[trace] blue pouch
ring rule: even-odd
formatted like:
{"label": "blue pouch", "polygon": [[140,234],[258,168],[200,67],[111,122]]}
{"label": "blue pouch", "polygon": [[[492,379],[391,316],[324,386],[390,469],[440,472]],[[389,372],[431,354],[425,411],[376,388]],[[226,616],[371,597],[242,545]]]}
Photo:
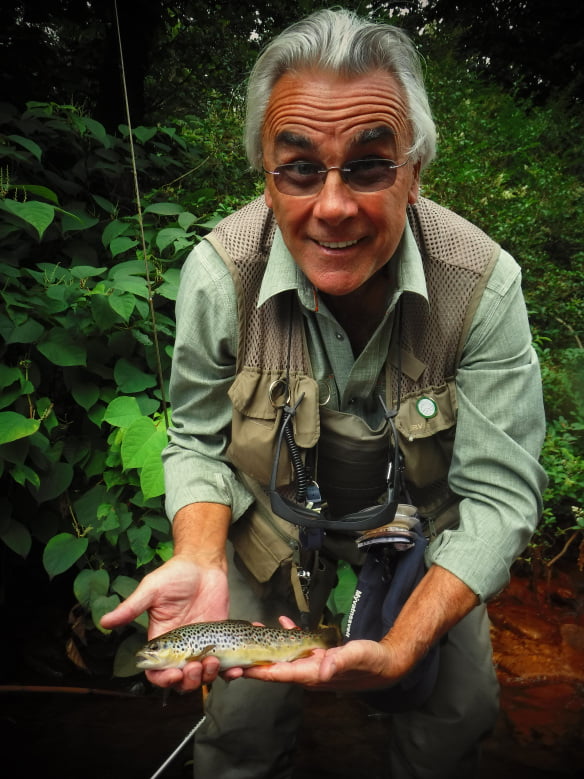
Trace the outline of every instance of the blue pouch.
{"label": "blue pouch", "polygon": [[[378,535],[359,545],[367,549],[366,560],[360,571],[346,630],[346,640],[366,639],[378,641],[389,631],[409,596],[425,573],[424,556],[427,541],[422,532],[420,523],[417,519],[408,529],[399,529],[400,535]],[[378,690],[364,692],[359,695],[371,706],[388,713],[396,713],[417,708],[428,699],[436,683],[439,661],[439,645],[435,644],[418,664],[403,678],[392,686]]]}

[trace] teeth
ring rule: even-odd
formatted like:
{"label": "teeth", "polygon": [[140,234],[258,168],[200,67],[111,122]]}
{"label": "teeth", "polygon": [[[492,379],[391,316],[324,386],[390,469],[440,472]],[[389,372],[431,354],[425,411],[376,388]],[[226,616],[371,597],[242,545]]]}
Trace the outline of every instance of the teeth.
{"label": "teeth", "polygon": [[326,248],[336,249],[340,249],[355,245],[359,241],[355,240],[354,241],[334,242],[327,242],[319,241],[320,245]]}

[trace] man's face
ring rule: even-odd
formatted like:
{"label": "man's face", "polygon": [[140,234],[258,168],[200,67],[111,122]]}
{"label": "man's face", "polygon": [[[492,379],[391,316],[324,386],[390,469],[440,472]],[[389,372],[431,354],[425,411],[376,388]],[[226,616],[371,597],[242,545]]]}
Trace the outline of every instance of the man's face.
{"label": "man's face", "polygon": [[[347,162],[365,158],[386,158],[398,163],[405,162],[411,141],[411,132],[407,118],[407,104],[396,81],[388,72],[376,71],[354,78],[339,77],[322,71],[307,70],[283,75],[274,87],[265,116],[262,135],[264,168],[270,171],[283,164],[300,161],[316,163],[321,167],[343,166]],[[275,176],[266,175],[265,199],[268,207],[272,208],[286,244],[299,267],[318,290],[329,295],[346,295],[362,287],[385,265],[395,252],[404,230],[407,204],[417,201],[420,166],[409,163],[395,171],[395,180],[389,188],[373,192],[356,192],[344,183],[338,171],[330,171],[320,192],[306,196],[294,196],[281,193],[275,186]]]}

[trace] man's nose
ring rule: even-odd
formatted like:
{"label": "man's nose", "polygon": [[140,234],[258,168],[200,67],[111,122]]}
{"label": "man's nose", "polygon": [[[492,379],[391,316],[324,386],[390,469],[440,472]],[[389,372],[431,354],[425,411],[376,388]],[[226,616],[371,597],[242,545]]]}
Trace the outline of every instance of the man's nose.
{"label": "man's nose", "polygon": [[358,207],[353,190],[343,180],[339,169],[330,169],[327,174],[321,190],[318,194],[313,210],[314,216],[330,224],[337,224],[357,213]]}

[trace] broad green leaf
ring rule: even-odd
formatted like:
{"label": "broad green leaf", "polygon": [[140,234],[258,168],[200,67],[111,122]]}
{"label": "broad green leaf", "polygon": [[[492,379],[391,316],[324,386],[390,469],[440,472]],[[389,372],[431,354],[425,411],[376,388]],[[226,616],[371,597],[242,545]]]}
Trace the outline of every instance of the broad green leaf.
{"label": "broad green leaf", "polygon": [[98,522],[97,529],[100,533],[102,532],[117,531],[119,528],[119,522],[115,507],[109,503],[105,503],[98,506],[97,516]]}
{"label": "broad green leaf", "polygon": [[45,569],[51,578],[71,568],[86,552],[88,545],[88,539],[77,537],[69,533],[60,533],[49,540],[44,550],[43,557],[43,564]]}
{"label": "broad green leaf", "polygon": [[105,211],[111,215],[115,213],[116,209],[115,205],[105,198],[97,194],[93,194],[92,197],[95,202]]}
{"label": "broad green leaf", "polygon": [[138,585],[139,581],[131,577],[123,575],[119,575],[112,581],[112,589],[124,599],[128,598],[134,591]]}
{"label": "broad green leaf", "polygon": [[168,561],[173,555],[174,548],[172,540],[168,540],[159,543],[156,549],[156,553],[160,558],[164,562]]}
{"label": "broad green leaf", "polygon": [[13,134],[15,135],[9,135],[8,139],[16,143],[30,151],[36,159],[40,161],[42,156],[42,149],[37,143],[30,139],[19,135]]}
{"label": "broad green leaf", "polygon": [[108,296],[107,300],[112,310],[122,318],[124,322],[128,322],[135,308],[135,299],[133,295],[129,293],[124,293],[120,294],[116,292]]}
{"label": "broad green leaf", "polygon": [[81,230],[88,230],[99,222],[98,218],[90,216],[83,208],[70,208],[68,212],[63,212],[62,219],[62,228],[63,232],[69,232]]}
{"label": "broad green leaf", "polygon": [[0,208],[11,213],[31,225],[37,232],[40,240],[48,226],[52,223],[55,213],[55,208],[49,204],[38,201],[28,201],[23,203],[8,199],[0,200]]}
{"label": "broad green leaf", "polygon": [[143,522],[157,532],[169,534],[171,531],[171,526],[168,519],[163,516],[150,515],[146,514],[143,518]]}
{"label": "broad green leaf", "polygon": [[182,228],[178,228],[168,227],[170,228],[165,228],[159,231],[156,238],[156,245],[160,251],[162,251],[177,240],[183,242],[190,243],[191,240]]}
{"label": "broad green leaf", "polygon": [[0,539],[14,552],[24,558],[28,556],[32,543],[31,535],[27,527],[21,523],[9,517],[0,520]]}
{"label": "broad green leaf", "polygon": [[76,518],[80,525],[85,529],[96,526],[97,521],[97,513],[99,506],[111,498],[103,484],[98,484],[74,501],[73,505]]}
{"label": "broad green leaf", "polygon": [[155,550],[150,547],[149,543],[151,536],[151,529],[145,525],[140,527],[130,527],[127,532],[131,550],[135,554],[137,567],[147,564],[152,560],[155,554]]}
{"label": "broad green leaf", "polygon": [[72,276],[78,279],[84,279],[102,275],[107,269],[106,265],[102,267],[98,267],[83,265],[78,265],[71,268],[70,271]]}
{"label": "broad green leaf", "polygon": [[157,294],[162,296],[169,300],[176,300],[177,298],[180,278],[180,269],[171,268],[164,273],[163,276],[164,281],[156,290]]}
{"label": "broad green leaf", "polygon": [[97,570],[83,569],[77,576],[74,581],[73,588],[75,596],[81,605],[88,609],[91,603],[96,597],[107,595],[109,588],[110,577],[107,571],[103,569]]}
{"label": "broad green leaf", "polygon": [[17,343],[26,344],[33,343],[39,340],[44,332],[43,326],[38,322],[31,318],[22,324],[15,326],[10,333],[6,334],[5,339],[7,344]]}
{"label": "broad green leaf", "polygon": [[26,185],[20,186],[19,184],[19,188],[24,190],[28,193],[35,195],[36,197],[40,197],[44,198],[48,200],[56,205],[59,205],[59,200],[57,194],[52,190],[47,187],[40,185]]}
{"label": "broad green leaf", "polygon": [[6,364],[0,364],[0,390],[10,386],[14,383],[20,380],[21,376],[21,372],[18,368],[5,365]]}
{"label": "broad green leaf", "polygon": [[156,385],[156,377],[150,373],[146,373],[124,358],[120,358],[116,363],[114,369],[114,378],[121,392],[130,394],[134,394]]}
{"label": "broad green leaf", "polygon": [[76,341],[72,333],[67,330],[60,328],[52,328],[37,346],[38,350],[48,359],[54,364],[62,367],[69,366],[82,366],[86,365],[86,351],[85,346]]}
{"label": "broad green leaf", "polygon": [[[140,484],[145,498],[150,499],[164,494],[165,490],[164,474],[161,456],[154,449],[149,453],[145,462],[140,471]],[[164,434],[164,446],[166,443],[166,434]]]}
{"label": "broad green leaf", "polygon": [[150,416],[156,413],[160,408],[160,402],[144,394],[141,394],[136,397],[142,413],[145,416]]}
{"label": "broad green leaf", "polygon": [[34,489],[40,487],[41,481],[39,476],[34,470],[24,463],[16,463],[9,471],[11,476],[16,482],[22,486],[24,486],[28,483],[30,483]]}
{"label": "broad green leaf", "polygon": [[81,116],[80,121],[103,146],[107,148],[111,146],[111,142],[103,125],[97,121],[89,117]]}
{"label": "broad green leaf", "polygon": [[115,287],[118,292],[128,292],[133,294],[142,298],[148,298],[148,288],[145,280],[136,276],[132,277],[116,278]]}
{"label": "broad green leaf", "polygon": [[178,204],[167,202],[159,202],[161,203],[156,203],[146,206],[143,211],[144,214],[151,213],[162,215],[176,215],[184,213],[184,208]]}
{"label": "broad green leaf", "polygon": [[127,396],[121,396],[116,398],[108,404],[103,419],[111,425],[115,427],[126,428],[130,426],[134,421],[142,416],[140,408],[135,398]]}
{"label": "broad green leaf", "polygon": [[141,143],[145,143],[156,135],[158,128],[139,126],[133,129],[134,134],[138,139]]}
{"label": "broad green leaf", "polygon": [[120,316],[114,310],[110,304],[110,294],[105,294],[98,292],[91,295],[90,304],[97,329],[103,333],[107,333],[120,324]]}
{"label": "broad green leaf", "polygon": [[33,490],[34,497],[39,504],[56,498],[63,494],[71,484],[73,477],[73,468],[68,462],[56,462],[48,473],[41,475],[41,482],[37,490]]}
{"label": "broad green leaf", "polygon": [[125,236],[120,236],[122,237],[115,238],[110,242],[109,247],[113,258],[124,252],[129,250],[134,247],[138,245],[138,241]]}
{"label": "broad green leaf", "polygon": [[0,444],[8,443],[33,434],[39,429],[40,420],[30,419],[18,413],[11,411],[4,411],[0,413]]}
{"label": "broad green leaf", "polygon": [[124,234],[133,230],[133,227],[128,223],[117,220],[113,220],[105,227],[102,236],[102,244],[107,247],[114,239]]}
{"label": "broad green leaf", "polygon": [[149,417],[141,417],[133,422],[126,431],[122,443],[121,452],[124,469],[142,467],[150,450],[152,440],[158,432],[154,423]]}
{"label": "broad green leaf", "polygon": [[116,280],[122,276],[144,276],[145,272],[145,265],[143,260],[134,259],[118,262],[109,270],[109,278]]}
{"label": "broad green leaf", "polygon": [[190,212],[184,211],[178,215],[177,221],[180,227],[186,231],[196,220],[196,216]]}
{"label": "broad green leaf", "polygon": [[71,390],[74,400],[84,409],[88,410],[96,403],[99,398],[99,389],[97,385],[89,381],[83,382],[80,380],[75,380]]}

